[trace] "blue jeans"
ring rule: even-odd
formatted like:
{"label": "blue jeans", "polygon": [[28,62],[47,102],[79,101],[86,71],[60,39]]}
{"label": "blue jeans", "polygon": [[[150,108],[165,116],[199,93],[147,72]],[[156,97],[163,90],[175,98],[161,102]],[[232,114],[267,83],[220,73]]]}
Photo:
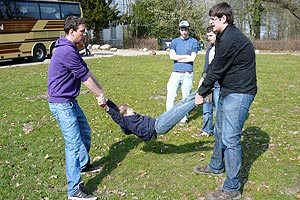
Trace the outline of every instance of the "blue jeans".
{"label": "blue jeans", "polygon": [[203,131],[209,134],[213,134],[213,109],[214,107],[217,108],[217,104],[219,96],[220,90],[220,88],[215,88],[213,91],[213,103],[204,103],[203,106],[203,120],[202,131]]}
{"label": "blue jeans", "polygon": [[91,133],[90,127],[84,114],[77,102],[78,101],[63,103],[49,103],[50,110],[58,122],[62,133],[65,140],[66,170],[66,175],[68,182],[68,196],[70,196],[78,189],[78,185],[81,181],[81,177],[80,175],[81,169],[85,168],[89,164],[90,160],[89,153],[91,142],[90,132]]}
{"label": "blue jeans", "polygon": [[[168,111],[174,106],[176,97],[177,97],[178,90],[181,86],[182,100],[183,100],[191,93],[193,85],[193,73],[184,73],[172,72],[172,73],[169,80],[167,84],[167,94],[166,107],[166,111]],[[187,121],[187,115],[181,119],[182,122]]]}
{"label": "blue jeans", "polygon": [[178,103],[169,110],[157,117],[155,124],[155,129],[158,134],[164,134],[166,133],[181,120],[183,116],[188,115],[186,114],[195,108],[195,98],[196,92],[195,92],[191,94],[186,98]]}
{"label": "blue jeans", "polygon": [[242,160],[242,155],[241,140],[242,130],[248,114],[249,109],[253,100],[254,100],[255,95],[234,93],[223,97],[220,96],[218,103],[216,118],[215,131],[215,142],[213,154],[209,164],[209,168],[215,173],[222,173],[226,169],[227,176],[223,185],[223,190],[230,192],[237,191],[241,188],[241,183],[239,179],[240,171]]}

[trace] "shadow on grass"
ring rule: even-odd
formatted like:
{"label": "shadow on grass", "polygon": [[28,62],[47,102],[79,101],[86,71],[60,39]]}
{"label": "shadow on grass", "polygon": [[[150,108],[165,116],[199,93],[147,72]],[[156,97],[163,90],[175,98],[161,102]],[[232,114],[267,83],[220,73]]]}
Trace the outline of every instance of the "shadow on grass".
{"label": "shadow on grass", "polygon": [[242,191],[244,186],[248,180],[249,174],[251,167],[256,160],[265,152],[267,151],[269,145],[270,139],[269,135],[258,127],[249,127],[243,132],[242,149],[243,153],[242,154],[242,165],[241,170],[240,177],[242,184],[241,192]]}
{"label": "shadow on grass", "polygon": [[[124,160],[127,155],[129,151],[137,147],[143,141],[137,138],[130,137],[118,142],[114,143],[110,148],[108,155],[97,161],[92,164],[96,166],[102,165],[102,169],[100,173],[93,177],[94,178],[89,179],[86,185],[87,190],[91,192],[95,192],[97,190],[98,186],[102,181],[106,177],[110,175],[112,171],[118,167],[118,164]],[[192,143],[188,143],[181,145],[166,144],[162,142],[154,140],[149,141],[151,142],[146,143],[143,149],[146,152],[152,152],[160,154],[177,154],[198,151],[203,151],[212,150],[212,148],[208,146],[202,146],[206,143],[211,143],[211,141],[201,141]]]}
{"label": "shadow on grass", "polygon": [[[199,118],[200,117],[202,117],[203,113],[203,106],[198,106],[200,107],[196,107],[191,111],[190,112],[188,117],[189,121],[195,120]],[[199,125],[200,127],[200,124]]]}
{"label": "shadow on grass", "polygon": [[113,170],[117,168],[119,163],[123,161],[127,155],[129,151],[137,147],[143,141],[137,138],[131,137],[129,137],[119,142],[114,143],[110,148],[108,155],[104,157],[98,161],[94,162],[93,165],[98,166],[102,165],[102,169],[100,173],[99,173],[94,177],[90,179],[89,180],[86,184],[87,191],[88,190],[93,192],[97,190],[97,187],[105,177],[109,176]]}
{"label": "shadow on grass", "polygon": [[158,141],[154,141],[149,143],[148,143],[143,147],[143,151],[148,152],[160,154],[176,154],[187,153],[197,151],[205,151],[212,150],[213,148],[209,146],[204,146],[205,143],[207,143],[211,144],[213,142],[211,141],[200,141],[192,143],[188,143],[181,145],[168,144]]}
{"label": "shadow on grass", "polygon": [[[240,177],[242,184],[241,192],[244,186],[248,180],[250,169],[253,164],[263,153],[267,151],[269,145],[270,139],[269,135],[258,127],[249,127],[243,131],[242,150],[243,151],[242,156],[242,165],[241,170]],[[186,153],[196,151],[206,151],[213,150],[213,147],[205,145],[206,143],[210,144],[214,142],[210,141],[200,141],[193,143],[188,143],[181,145],[168,144],[161,142],[151,142],[146,144],[143,148],[144,152],[149,152],[161,154],[175,154]]]}
{"label": "shadow on grass", "polygon": [[[261,131],[260,127],[248,127],[243,133],[242,147],[243,151],[242,158],[242,166],[240,176],[242,184],[241,192],[244,186],[248,180],[249,174],[251,167],[258,157],[259,157],[266,151],[267,151],[270,140],[269,135],[265,132]],[[98,161],[93,164],[98,165],[102,165],[103,168],[101,172],[87,182],[86,187],[88,190],[93,192],[96,191],[98,186],[104,178],[110,175],[112,171],[118,167],[118,163],[122,162],[125,158],[130,150],[134,149],[143,141],[137,138],[130,137],[118,142],[114,143],[111,147],[109,152],[107,156]],[[212,146],[207,146],[206,143],[211,144],[213,141],[200,141],[192,143],[188,143],[181,145],[167,144],[160,141],[153,140],[145,144],[142,151],[155,153],[160,154],[176,154],[187,153],[197,151],[206,151],[213,150]]]}

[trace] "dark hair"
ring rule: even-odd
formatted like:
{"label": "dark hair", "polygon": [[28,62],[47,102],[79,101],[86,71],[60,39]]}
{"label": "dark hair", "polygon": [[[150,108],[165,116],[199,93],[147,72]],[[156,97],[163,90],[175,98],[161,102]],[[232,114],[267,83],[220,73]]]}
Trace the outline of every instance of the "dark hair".
{"label": "dark hair", "polygon": [[70,29],[74,29],[72,30],[77,31],[79,26],[82,24],[85,24],[85,20],[83,18],[76,16],[68,16],[65,21],[64,24],[64,30],[66,34],[68,34]]}
{"label": "dark hair", "polygon": [[209,16],[215,16],[219,18],[220,18],[225,15],[226,16],[226,20],[228,24],[232,24],[234,23],[234,19],[232,7],[227,3],[226,2],[222,2],[215,5],[209,10]]}
{"label": "dark hair", "polygon": [[215,26],[211,25],[207,27],[206,31],[207,33],[214,32],[213,27]]}

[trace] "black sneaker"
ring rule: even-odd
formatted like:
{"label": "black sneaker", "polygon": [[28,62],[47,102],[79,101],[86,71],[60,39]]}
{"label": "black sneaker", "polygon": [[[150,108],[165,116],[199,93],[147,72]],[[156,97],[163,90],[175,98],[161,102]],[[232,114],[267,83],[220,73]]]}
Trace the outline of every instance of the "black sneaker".
{"label": "black sneaker", "polygon": [[209,200],[232,200],[241,199],[242,197],[241,192],[239,191],[229,192],[221,190],[219,190],[213,193],[209,193],[206,195],[206,199]]}
{"label": "black sneaker", "polygon": [[208,166],[209,165],[204,165],[206,166],[195,166],[194,168],[194,172],[201,174],[210,175],[221,175],[224,173],[216,173],[212,172]]}
{"label": "black sneaker", "polygon": [[96,173],[100,171],[101,171],[102,167],[100,166],[94,166],[89,164],[88,166],[87,164],[87,168],[86,166],[82,171],[81,169],[81,174],[92,173]]}
{"label": "black sneaker", "polygon": [[95,200],[98,198],[92,194],[87,194],[84,190],[84,186],[83,182],[81,182],[78,184],[78,188],[76,192],[72,195],[68,197],[68,200]]}

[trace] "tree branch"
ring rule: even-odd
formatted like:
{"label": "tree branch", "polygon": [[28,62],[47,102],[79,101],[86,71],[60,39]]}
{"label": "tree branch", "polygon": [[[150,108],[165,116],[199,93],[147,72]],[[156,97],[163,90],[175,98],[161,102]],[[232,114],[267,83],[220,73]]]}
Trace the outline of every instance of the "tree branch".
{"label": "tree branch", "polygon": [[292,15],[296,17],[296,18],[300,20],[300,9],[297,5],[296,7],[296,3],[295,1],[287,0],[269,0],[270,2],[279,4],[280,6],[281,7],[290,11]]}

